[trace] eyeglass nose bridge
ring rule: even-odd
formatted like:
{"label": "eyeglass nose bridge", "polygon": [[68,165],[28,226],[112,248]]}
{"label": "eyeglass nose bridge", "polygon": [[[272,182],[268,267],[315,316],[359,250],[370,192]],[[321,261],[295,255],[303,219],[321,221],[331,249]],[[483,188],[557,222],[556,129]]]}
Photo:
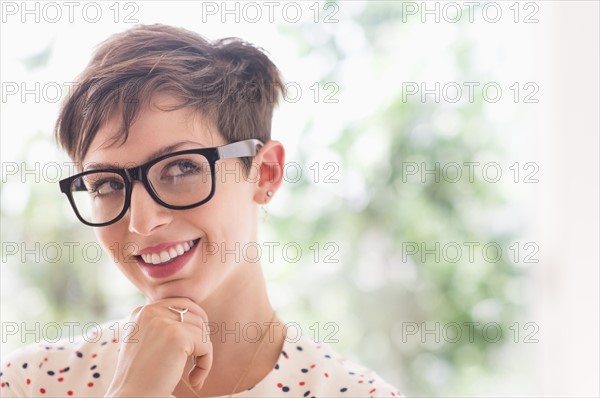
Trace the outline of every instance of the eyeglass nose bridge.
{"label": "eyeglass nose bridge", "polygon": [[145,177],[145,171],[143,166],[138,166],[136,167],[135,167],[124,169],[124,171],[130,183],[133,183],[134,181],[138,181],[145,183],[146,178]]}
{"label": "eyeglass nose bridge", "polygon": [[147,176],[147,167],[141,166],[132,167],[132,168],[123,169],[124,172],[129,185],[128,190],[125,207],[129,209],[131,202],[131,197],[133,193],[133,185],[135,181],[139,181],[142,185],[144,189],[154,201],[162,205],[164,205],[160,199],[156,195],[149,183]]}

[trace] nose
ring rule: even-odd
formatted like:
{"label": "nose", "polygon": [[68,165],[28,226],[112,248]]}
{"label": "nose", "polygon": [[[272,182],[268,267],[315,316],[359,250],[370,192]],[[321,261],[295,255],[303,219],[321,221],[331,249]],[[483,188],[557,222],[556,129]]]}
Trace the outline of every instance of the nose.
{"label": "nose", "polygon": [[162,206],[154,200],[146,190],[142,183],[138,182],[134,182],[133,184],[129,210],[128,209],[129,221],[129,231],[144,236],[149,236],[157,230],[169,224],[172,219],[171,210]]}

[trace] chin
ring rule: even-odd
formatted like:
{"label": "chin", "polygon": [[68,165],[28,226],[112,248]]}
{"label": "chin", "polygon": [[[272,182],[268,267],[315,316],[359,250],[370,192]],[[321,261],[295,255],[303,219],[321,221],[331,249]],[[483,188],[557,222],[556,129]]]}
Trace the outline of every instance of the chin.
{"label": "chin", "polygon": [[168,298],[181,297],[188,298],[200,305],[207,297],[206,293],[208,290],[204,288],[199,284],[195,284],[192,286],[189,281],[181,280],[175,280],[154,287],[146,296],[150,301],[154,302]]}

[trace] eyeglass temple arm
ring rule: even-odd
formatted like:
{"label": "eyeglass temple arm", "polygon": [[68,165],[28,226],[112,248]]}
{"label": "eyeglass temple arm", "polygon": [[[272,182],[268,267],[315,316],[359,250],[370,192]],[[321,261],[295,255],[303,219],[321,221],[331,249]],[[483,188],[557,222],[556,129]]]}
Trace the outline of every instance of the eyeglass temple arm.
{"label": "eyeglass temple arm", "polygon": [[218,153],[220,159],[233,158],[255,156],[259,148],[263,146],[263,144],[260,140],[256,139],[251,139],[233,143],[217,148]]}

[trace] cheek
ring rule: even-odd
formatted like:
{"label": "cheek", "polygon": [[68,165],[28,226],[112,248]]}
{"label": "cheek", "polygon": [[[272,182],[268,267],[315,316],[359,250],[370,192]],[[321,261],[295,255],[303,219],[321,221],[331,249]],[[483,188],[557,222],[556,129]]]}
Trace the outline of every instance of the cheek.
{"label": "cheek", "polygon": [[232,181],[225,184],[219,184],[215,195],[206,208],[208,217],[206,220],[210,228],[214,230],[219,230],[229,235],[233,233],[242,236],[253,231],[253,215],[256,211],[256,206],[253,200],[252,193],[252,185],[243,182],[237,183]]}
{"label": "cheek", "polygon": [[125,241],[119,225],[121,223],[117,223],[110,226],[95,229],[96,237],[107,253],[114,262],[122,263],[124,258],[126,258],[127,254],[131,253],[137,249],[134,243]]}
{"label": "cheek", "polygon": [[120,226],[121,223],[117,223],[110,226],[96,229],[96,237],[112,261],[129,280],[141,290],[143,286],[139,284],[139,275],[140,271],[135,260],[129,255],[140,249],[136,244],[126,239],[126,234],[123,234],[123,230]]}
{"label": "cheek", "polygon": [[112,226],[107,227],[95,228],[95,233],[98,240],[101,244],[105,250],[112,254],[111,248],[116,241],[113,237],[115,235]]}
{"label": "cheek", "polygon": [[220,248],[233,249],[238,243],[242,246],[247,243],[256,240],[255,235],[256,226],[252,216],[253,212],[253,208],[252,203],[245,203],[250,200],[239,195],[237,196],[233,193],[228,195],[226,191],[221,190],[222,195],[216,195],[209,203],[196,209],[192,209],[187,218],[195,227],[196,231],[202,231],[205,236],[205,242]]}

